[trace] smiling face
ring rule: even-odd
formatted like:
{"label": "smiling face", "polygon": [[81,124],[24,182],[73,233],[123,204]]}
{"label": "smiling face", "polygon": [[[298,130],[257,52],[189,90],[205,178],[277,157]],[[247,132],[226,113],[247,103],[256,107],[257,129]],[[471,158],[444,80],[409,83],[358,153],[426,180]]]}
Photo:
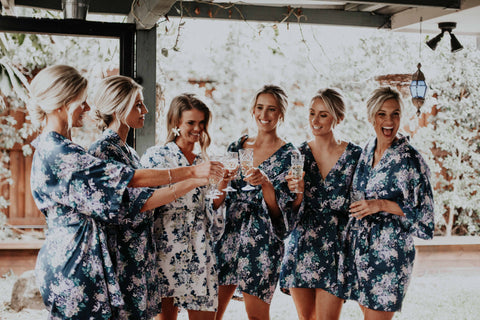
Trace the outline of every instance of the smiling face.
{"label": "smiling face", "polygon": [[309,121],[310,127],[314,136],[319,136],[331,133],[333,127],[334,119],[332,115],[328,111],[322,99],[317,98],[312,101],[309,113]]}
{"label": "smiling face", "polygon": [[263,93],[258,96],[253,110],[253,114],[259,131],[271,131],[276,129],[279,120],[282,116],[281,109],[277,101],[273,95],[268,93]]}
{"label": "smiling face", "polygon": [[134,104],[132,108],[128,114],[125,119],[125,123],[128,127],[136,129],[144,127],[145,115],[148,111],[143,101],[143,95],[141,91],[139,91],[136,96]]}
{"label": "smiling face", "polygon": [[396,99],[387,99],[376,113],[373,120],[373,125],[379,142],[391,144],[394,140],[398,131],[400,125],[401,111],[400,105]]}
{"label": "smiling face", "polygon": [[205,126],[205,115],[202,111],[195,109],[190,109],[192,110],[183,111],[178,126],[180,130],[180,135],[176,138],[177,144],[193,144],[198,142],[204,130]]}

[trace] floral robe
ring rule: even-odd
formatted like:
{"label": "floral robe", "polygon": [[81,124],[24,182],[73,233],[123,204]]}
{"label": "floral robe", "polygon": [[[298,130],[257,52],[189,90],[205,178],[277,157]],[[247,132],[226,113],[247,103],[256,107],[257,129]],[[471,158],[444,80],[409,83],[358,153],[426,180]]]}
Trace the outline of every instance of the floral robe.
{"label": "floral robe", "polygon": [[305,184],[303,204],[300,209],[296,226],[290,236],[283,262],[280,278],[280,285],[281,289],[296,288],[321,288],[338,297],[338,259],[343,250],[340,241],[342,233],[348,221],[349,215],[348,211],[350,202],[349,192],[356,165],[362,149],[354,144],[349,143],[341,156],[325,178],[322,177],[312,152],[308,144],[305,142],[298,148],[305,157],[304,169],[305,173],[304,180]]}
{"label": "floral robe", "polygon": [[[162,297],[174,297],[175,305],[189,310],[216,311],[218,304],[218,283],[216,262],[212,245],[223,229],[223,214],[220,210],[216,211],[212,210],[211,204],[206,201],[205,197],[207,190],[205,186],[193,190],[171,203],[156,209],[154,227],[154,235],[156,239],[159,268],[159,286]],[[148,149],[141,159],[142,167],[161,168],[173,168],[190,165],[187,159],[175,143],[171,142],[163,146],[155,146]],[[201,155],[197,155],[192,165],[202,163]]]}
{"label": "floral robe", "polygon": [[[114,319],[115,307],[123,305],[120,288],[107,247],[107,242],[104,226],[108,224],[118,224],[125,220],[135,219],[133,214],[119,210],[130,198],[127,186],[134,174],[132,169],[118,163],[109,163],[92,156],[81,147],[56,132],[42,133],[33,143],[36,148],[33,159],[31,174],[31,188],[33,197],[38,208],[46,217],[48,229],[45,242],[37,256],[36,274],[39,287],[45,304],[50,314],[49,319]],[[131,205],[138,212],[145,202],[142,198],[132,197],[133,201]]]}
{"label": "floral robe", "polygon": [[352,184],[352,194],[361,194],[366,199],[387,199],[397,203],[405,215],[404,217],[384,212],[379,212],[360,219],[351,218],[346,231],[346,257],[343,263],[346,287],[344,293],[346,298],[350,298],[371,309],[383,311],[400,311],[412,271],[415,254],[413,236],[425,239],[433,238],[434,227],[434,208],[429,169],[421,156],[409,143],[407,137],[400,136],[385,152],[377,165],[372,168],[376,139],[372,139],[365,147],[359,160]]}
{"label": "floral robe", "polygon": [[[156,257],[156,249],[153,236],[153,211],[140,213],[136,214],[132,220],[123,221],[121,225],[108,225],[106,229],[108,238],[109,251],[114,263],[122,294],[125,305],[119,310],[119,319],[134,319],[150,319],[160,312],[160,299],[157,286]],[[116,132],[107,129],[99,139],[93,143],[89,150],[92,155],[102,159],[120,162],[133,169],[139,169],[139,158],[135,150],[124,143]],[[133,188],[130,193],[137,192],[137,196],[146,200],[153,194],[154,189],[144,188]],[[124,206],[119,210],[139,210],[129,203],[129,206]]]}
{"label": "floral robe", "polygon": [[[238,175],[237,179],[231,181],[231,186],[239,191],[228,193],[225,201],[226,207],[226,219],[225,230],[221,240],[217,242],[216,251],[219,268],[219,281],[221,285],[237,285],[237,289],[248,294],[253,295],[270,304],[279,276],[281,262],[284,252],[283,242],[292,226],[293,220],[291,206],[294,196],[290,192],[285,178],[290,168],[292,151],[297,150],[291,143],[287,143],[279,149],[270,157],[258,166],[269,178],[275,189],[277,202],[282,213],[283,222],[272,224],[262,192],[258,185],[254,191],[245,191],[239,190],[247,184],[243,180],[243,176]],[[244,136],[229,146],[228,151],[238,151],[248,136]]]}

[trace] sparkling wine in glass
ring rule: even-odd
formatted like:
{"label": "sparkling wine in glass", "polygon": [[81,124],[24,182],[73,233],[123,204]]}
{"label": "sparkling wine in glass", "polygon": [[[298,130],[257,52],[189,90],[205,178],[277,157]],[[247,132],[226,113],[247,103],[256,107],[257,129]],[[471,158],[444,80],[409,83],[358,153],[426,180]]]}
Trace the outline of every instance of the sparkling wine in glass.
{"label": "sparkling wine in glass", "polygon": [[[227,171],[234,171],[238,170],[239,165],[238,152],[228,152],[224,158],[224,162],[223,163]],[[227,188],[223,189],[223,191],[228,192],[233,192],[237,191],[235,188],[231,187],[231,181],[228,182]]]}
{"label": "sparkling wine in glass", "polygon": [[[206,198],[209,199],[217,199],[218,197],[221,193],[217,190],[217,187],[222,178],[223,177],[210,176],[209,179],[209,184],[208,193],[206,194]],[[222,158],[218,156],[214,156],[210,158],[214,161],[220,161],[221,163]]]}
{"label": "sparkling wine in glass", "polygon": [[[291,154],[291,171],[292,175],[295,180],[299,180],[302,179],[304,163],[304,157],[301,153],[295,152]],[[295,189],[294,193],[300,193],[302,192],[297,189]]]}
{"label": "sparkling wine in glass", "polygon": [[[247,173],[249,169],[253,168],[253,149],[251,148],[248,148],[244,149],[240,149],[239,152],[240,164],[242,175],[246,178],[247,176],[248,178]],[[249,191],[254,190],[256,189],[248,183],[247,185],[242,188],[240,189],[244,191]]]}

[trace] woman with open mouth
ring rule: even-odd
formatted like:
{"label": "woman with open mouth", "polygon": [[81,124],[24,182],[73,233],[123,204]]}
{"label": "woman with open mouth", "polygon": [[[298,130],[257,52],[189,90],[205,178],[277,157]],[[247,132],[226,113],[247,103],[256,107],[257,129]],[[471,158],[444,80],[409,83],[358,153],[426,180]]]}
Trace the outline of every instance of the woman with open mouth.
{"label": "woman with open mouth", "polygon": [[367,102],[368,118],[376,133],[376,137],[368,142],[361,154],[352,183],[352,202],[350,206],[351,217],[346,232],[346,253],[343,271],[346,277],[345,297],[355,300],[359,303],[366,319],[392,319],[395,312],[400,310],[411,276],[415,254],[413,237],[428,239],[433,238],[434,224],[434,209],[432,189],[430,182],[430,171],[421,155],[409,142],[408,137],[398,133],[401,124],[402,104],[399,92],[389,87],[381,87],[374,91]]}

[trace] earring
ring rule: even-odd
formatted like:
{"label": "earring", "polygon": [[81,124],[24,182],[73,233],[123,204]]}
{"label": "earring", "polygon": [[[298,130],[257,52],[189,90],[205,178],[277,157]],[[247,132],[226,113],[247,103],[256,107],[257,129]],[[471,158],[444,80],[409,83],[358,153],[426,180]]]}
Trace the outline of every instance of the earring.
{"label": "earring", "polygon": [[173,135],[177,137],[180,136],[180,128],[176,127],[172,128],[172,131]]}

